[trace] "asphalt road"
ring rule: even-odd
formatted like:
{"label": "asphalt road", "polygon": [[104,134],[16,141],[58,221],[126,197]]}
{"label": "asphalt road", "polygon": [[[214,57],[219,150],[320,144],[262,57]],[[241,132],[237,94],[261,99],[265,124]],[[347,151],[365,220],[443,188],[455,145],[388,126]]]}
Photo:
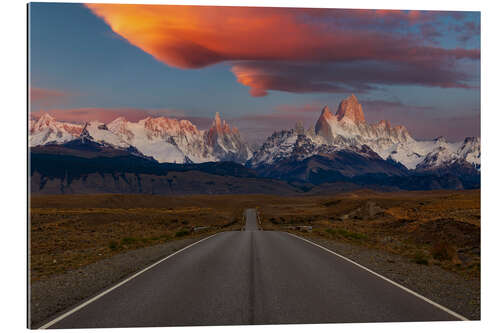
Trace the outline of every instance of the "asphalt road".
{"label": "asphalt road", "polygon": [[247,210],[245,231],[224,232],[198,243],[155,266],[54,324],[49,328],[90,328],[197,325],[321,323],[459,320],[456,317],[350,262],[305,241],[283,232],[259,231],[254,210]]}

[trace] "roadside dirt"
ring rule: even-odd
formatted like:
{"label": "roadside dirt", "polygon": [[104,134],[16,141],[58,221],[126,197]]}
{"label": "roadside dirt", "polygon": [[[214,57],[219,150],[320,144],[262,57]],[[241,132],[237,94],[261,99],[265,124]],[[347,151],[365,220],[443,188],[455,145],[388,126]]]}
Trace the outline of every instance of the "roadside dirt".
{"label": "roadside dirt", "polygon": [[36,328],[63,311],[82,302],[140,270],[188,245],[208,236],[207,235],[189,239],[172,240],[166,243],[134,250],[119,254],[66,273],[51,276],[46,279],[32,283],[31,287],[30,308],[31,315],[30,320],[31,328]]}

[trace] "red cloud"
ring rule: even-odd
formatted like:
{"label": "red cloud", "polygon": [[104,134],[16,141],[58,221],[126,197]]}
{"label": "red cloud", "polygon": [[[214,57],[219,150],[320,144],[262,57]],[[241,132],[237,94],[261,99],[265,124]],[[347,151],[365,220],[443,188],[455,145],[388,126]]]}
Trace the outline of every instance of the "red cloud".
{"label": "red cloud", "polygon": [[374,32],[368,29],[344,29],[349,26],[339,27],[335,20],[350,20],[345,24],[366,23],[360,27],[377,24],[382,27],[393,24],[404,17],[409,23],[419,19],[419,13],[396,11],[278,8],[173,6],[102,4],[86,4],[89,9],[108,23],[113,30],[131,43],[163,62],[179,68],[197,68],[228,60],[268,60],[325,61],[380,60],[387,61],[418,62],[430,60],[442,62],[445,58],[458,59],[463,58],[478,59],[480,50],[445,49],[420,45],[411,39],[385,32]]}
{"label": "red cloud", "polygon": [[77,108],[75,109],[54,109],[46,111],[41,111],[31,114],[35,118],[42,113],[46,112],[53,116],[56,120],[77,123],[84,123],[90,121],[99,121],[105,123],[107,123],[121,116],[122,116],[131,121],[137,121],[145,118],[149,116],[157,116],[161,115],[166,116],[173,116],[175,117],[183,115],[180,111],[164,109],[166,110],[150,110],[130,108]]}
{"label": "red cloud", "polygon": [[[233,7],[174,6],[102,4],[86,4],[90,10],[109,24],[113,31],[158,60],[172,66],[185,69],[205,67],[223,61],[258,63],[276,61],[294,63],[336,63],[371,62],[374,67],[389,64],[412,67],[415,73],[420,71],[428,73],[437,68],[450,68],[456,61],[465,59],[476,60],[480,58],[480,49],[450,49],[433,46],[424,34],[418,37],[404,29],[417,24],[428,24],[424,29],[431,39],[437,36],[429,25],[441,16],[452,16],[451,12],[430,12],[406,11],[279,8]],[[280,76],[263,71],[261,66],[244,67],[238,63],[232,69],[240,83],[249,87],[253,97],[266,96],[268,89],[296,92],[344,92],[352,88],[332,79],[325,81],[290,82],[290,73]],[[454,87],[467,86],[462,82],[446,81],[430,84],[442,87]],[[427,84],[424,78],[415,84]],[[303,78],[291,73],[297,79]]]}
{"label": "red cloud", "polygon": [[40,88],[32,87],[30,90],[30,102],[35,105],[47,107],[63,101],[67,99],[71,95],[65,92],[57,90],[52,90]]}

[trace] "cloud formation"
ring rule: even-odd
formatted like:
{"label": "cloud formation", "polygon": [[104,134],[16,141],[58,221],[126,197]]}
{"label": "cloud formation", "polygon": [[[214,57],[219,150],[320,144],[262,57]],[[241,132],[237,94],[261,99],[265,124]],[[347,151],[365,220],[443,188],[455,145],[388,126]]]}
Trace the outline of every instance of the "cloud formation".
{"label": "cloud formation", "polygon": [[[480,49],[446,48],[437,46],[434,39],[441,36],[434,23],[447,16],[457,18],[457,13],[380,10],[309,9],[285,8],[171,6],[103,4],[86,4],[89,9],[108,24],[115,33],[167,65],[184,69],[200,68],[225,61],[230,63],[238,82],[250,88],[251,95],[257,97],[265,96],[271,90],[294,92],[344,92],[360,87],[364,90],[373,89],[373,84],[412,84],[442,87],[470,88],[467,74],[461,72],[458,62],[479,60]],[[348,79],[344,72],[352,64],[360,64],[365,68],[372,67],[366,80],[357,73],[354,80]],[[388,80],[372,74],[379,68],[377,75],[388,73]],[[400,70],[409,77],[404,78],[396,72]]]}
{"label": "cloud formation", "polygon": [[57,120],[62,121],[76,123],[83,123],[91,121],[97,121],[107,123],[119,117],[124,117],[130,121],[137,121],[145,118],[149,116],[159,116],[182,117],[183,113],[179,111],[167,109],[155,110],[151,110],[132,108],[75,108],[71,109],[58,109],[42,110],[37,112],[33,112],[32,117],[36,118],[43,113],[47,112]]}
{"label": "cloud formation", "polygon": [[48,107],[56,104],[64,101],[71,95],[69,93],[57,90],[53,90],[34,87],[30,87],[30,102],[35,106],[39,106]]}
{"label": "cloud formation", "polygon": [[380,63],[361,61],[355,62],[313,63],[280,62],[260,61],[234,63],[232,70],[237,78],[238,82],[250,88],[250,94],[255,97],[267,96],[269,90],[283,91],[294,93],[312,93],[317,92],[340,93],[362,93],[376,89],[382,85],[415,85],[448,88],[465,88],[469,89],[475,87],[468,82],[475,77],[465,72],[446,67],[430,65],[421,67],[405,64],[385,62]]}

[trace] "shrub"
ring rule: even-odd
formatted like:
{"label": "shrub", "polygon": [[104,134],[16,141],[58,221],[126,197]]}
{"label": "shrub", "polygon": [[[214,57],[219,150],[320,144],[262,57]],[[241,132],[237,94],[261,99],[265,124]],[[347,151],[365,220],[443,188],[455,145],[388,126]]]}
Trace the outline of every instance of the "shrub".
{"label": "shrub", "polygon": [[113,251],[114,251],[118,249],[118,243],[116,241],[113,241],[109,242],[109,248]]}
{"label": "shrub", "polygon": [[450,260],[454,259],[457,255],[457,252],[455,248],[450,244],[446,242],[441,241],[434,244],[431,251],[432,256],[437,260],[443,261],[444,260]]}
{"label": "shrub", "polygon": [[413,261],[418,264],[424,265],[428,265],[429,263],[427,257],[427,256],[424,252],[420,251],[419,251],[415,253],[413,257]]}
{"label": "shrub", "polygon": [[182,229],[184,230],[177,231],[175,235],[175,237],[182,237],[190,234],[190,231],[188,230]]}
{"label": "shrub", "polygon": [[138,241],[136,238],[130,237],[127,237],[123,238],[121,242],[126,245],[132,244]]}
{"label": "shrub", "polygon": [[361,233],[353,232],[343,229],[340,228],[334,229],[329,228],[325,230],[327,232],[333,236],[341,236],[348,239],[355,240],[364,240],[368,238],[367,235]]}

